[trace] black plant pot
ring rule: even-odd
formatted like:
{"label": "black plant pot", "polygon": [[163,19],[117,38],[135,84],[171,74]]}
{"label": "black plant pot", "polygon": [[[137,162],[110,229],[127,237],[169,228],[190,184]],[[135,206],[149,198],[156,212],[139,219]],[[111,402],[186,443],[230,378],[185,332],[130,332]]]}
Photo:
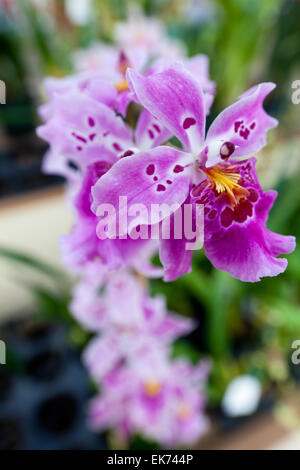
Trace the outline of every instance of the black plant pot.
{"label": "black plant pot", "polygon": [[15,449],[30,450],[91,449],[103,450],[107,448],[105,436],[96,435],[88,430],[86,422],[86,409],[92,394],[88,375],[81,363],[79,353],[71,348],[67,341],[66,328],[50,323],[42,323],[27,319],[8,323],[1,328],[0,337],[7,343],[7,365],[0,365],[0,450]]}

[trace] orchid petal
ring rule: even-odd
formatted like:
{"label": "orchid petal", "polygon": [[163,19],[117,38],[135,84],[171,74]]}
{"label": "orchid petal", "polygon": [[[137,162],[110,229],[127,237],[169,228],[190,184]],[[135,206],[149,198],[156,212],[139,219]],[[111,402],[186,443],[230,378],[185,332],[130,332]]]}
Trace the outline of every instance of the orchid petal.
{"label": "orchid petal", "polygon": [[203,145],[205,126],[205,102],[201,88],[197,82],[189,72],[181,64],[177,63],[176,64],[160,73],[144,77],[130,68],[127,72],[127,80],[130,88],[136,95],[140,103],[154,116],[159,120],[161,124],[165,127],[183,143],[186,149],[198,153]]}
{"label": "orchid petal", "polygon": [[122,356],[122,352],[120,349],[120,342],[117,335],[106,333],[108,334],[93,339],[85,350],[83,356],[83,362],[88,369],[93,378],[98,381],[102,380],[106,374],[116,367]]}
{"label": "orchid petal", "polygon": [[116,116],[113,110],[102,104],[97,102],[85,95],[72,92],[67,95],[59,96],[55,97],[55,105],[56,109],[55,113],[48,122],[38,128],[38,135],[51,144],[51,150],[54,154],[61,155],[66,167],[69,161],[75,162],[81,169],[100,158],[114,162],[117,156],[132,145],[132,135],[130,130],[123,122],[121,118]]}
{"label": "orchid petal", "polygon": [[[193,245],[198,238],[203,237],[203,227],[200,227],[201,233],[196,234],[193,239],[187,238],[185,233],[187,222],[185,212],[185,205],[191,205],[190,196],[184,203],[170,218],[170,236],[166,237],[162,237],[160,245],[160,260],[164,268],[164,281],[170,282],[175,280],[187,273],[191,272],[191,263],[193,251],[188,245]],[[196,209],[198,209],[196,205],[190,206],[192,210],[188,215],[191,219],[191,223],[194,227],[195,225],[197,214]],[[176,226],[177,232],[180,224],[180,234],[176,236],[175,231],[175,224]]]}
{"label": "orchid petal", "polygon": [[[92,189],[93,202],[92,207],[93,212],[100,216],[99,208],[104,204],[117,209],[119,223],[119,236],[124,235],[139,225],[157,224],[161,220],[177,209],[176,205],[180,205],[186,199],[191,179],[192,161],[190,155],[170,147],[158,147],[147,152],[143,152],[121,159],[102,177],[98,181]],[[115,236],[114,215],[106,217],[107,227],[106,236]],[[138,214],[127,216],[136,204],[142,205],[144,210]],[[164,204],[160,211],[152,211],[152,204]],[[120,206],[120,197],[126,198],[126,204]],[[100,229],[101,218],[97,227]],[[128,220],[128,229],[126,226]]]}
{"label": "orchid petal", "polygon": [[229,142],[235,146],[230,153],[231,157],[247,156],[258,151],[266,145],[266,134],[268,130],[273,128],[278,124],[277,120],[269,116],[265,111],[263,107],[263,102],[265,98],[276,86],[272,83],[261,83],[247,92],[234,104],[225,109],[214,121],[208,130],[206,142],[208,148],[206,165],[211,166],[221,161],[222,149],[222,145]]}
{"label": "orchid petal", "polygon": [[137,122],[135,137],[137,146],[142,150],[147,150],[155,147],[160,145],[165,142],[173,136],[169,130],[160,125],[159,121],[151,115],[148,111],[144,109],[141,113]]}

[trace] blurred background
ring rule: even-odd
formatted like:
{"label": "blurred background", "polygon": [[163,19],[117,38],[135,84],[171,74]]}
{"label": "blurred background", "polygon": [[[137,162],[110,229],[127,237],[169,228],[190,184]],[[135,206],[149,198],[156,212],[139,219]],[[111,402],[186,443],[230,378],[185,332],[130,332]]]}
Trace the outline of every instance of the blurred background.
{"label": "blurred background", "polygon": [[[267,111],[279,120],[280,126],[268,134],[268,144],[258,157],[260,181],[265,189],[277,188],[279,195],[269,221],[269,228],[283,234],[300,235],[300,136],[299,129],[300,105],[292,102],[293,82],[300,79],[300,1],[296,0],[75,0],[0,0],[0,78],[6,85],[6,104],[0,104],[0,337],[7,342],[7,365],[0,365],[0,448],[106,448],[107,436],[95,436],[85,428],[85,405],[93,390],[78,355],[87,340],[86,334],[72,320],[68,312],[71,282],[60,263],[58,235],[68,232],[72,222],[70,212],[64,200],[63,179],[41,173],[41,162],[47,148],[45,143],[36,137],[35,128],[39,123],[37,108],[43,101],[42,79],[49,75],[60,77],[73,72],[73,52],[88,47],[98,40],[111,42],[114,24],[124,20],[133,8],[140,8],[145,14],[158,18],[165,23],[171,38],[184,42],[189,55],[204,53],[210,57],[210,73],[217,86],[217,94],[209,121],[252,85],[262,81],[274,81],[278,86],[266,103]],[[152,292],[166,294],[170,310],[199,319],[199,330],[174,345],[174,356],[187,355],[192,361],[204,356],[212,358],[212,369],[208,390],[208,411],[212,420],[211,431],[199,443],[199,448],[300,448],[300,365],[292,363],[293,343],[300,338],[300,247],[289,257],[289,266],[284,274],[252,285],[235,280],[226,273],[214,270],[201,252],[196,256],[192,273],[171,284],[152,281]],[[240,381],[236,389],[245,396],[247,413],[237,414],[234,409],[236,397],[229,386],[246,375],[258,380],[255,382]]]}

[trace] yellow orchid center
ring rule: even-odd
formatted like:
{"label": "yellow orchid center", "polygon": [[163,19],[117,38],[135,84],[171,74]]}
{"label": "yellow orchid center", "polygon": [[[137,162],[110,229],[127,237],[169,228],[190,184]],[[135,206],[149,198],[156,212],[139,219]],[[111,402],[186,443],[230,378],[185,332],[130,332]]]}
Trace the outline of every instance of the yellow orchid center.
{"label": "yellow orchid center", "polygon": [[215,190],[218,194],[227,193],[233,205],[236,205],[242,197],[246,197],[248,195],[248,191],[240,185],[238,184],[241,177],[239,173],[235,171],[235,167],[224,167],[220,165],[217,165],[213,167],[208,169],[202,169],[209,179],[214,186]]}
{"label": "yellow orchid center", "polygon": [[161,390],[161,383],[156,380],[148,380],[144,385],[144,389],[147,395],[151,396],[152,397],[158,395]]}
{"label": "yellow orchid center", "polygon": [[129,90],[129,89],[128,85],[127,80],[123,79],[125,80],[120,80],[119,82],[115,83],[115,88],[116,88],[118,92],[122,92],[128,90]]}

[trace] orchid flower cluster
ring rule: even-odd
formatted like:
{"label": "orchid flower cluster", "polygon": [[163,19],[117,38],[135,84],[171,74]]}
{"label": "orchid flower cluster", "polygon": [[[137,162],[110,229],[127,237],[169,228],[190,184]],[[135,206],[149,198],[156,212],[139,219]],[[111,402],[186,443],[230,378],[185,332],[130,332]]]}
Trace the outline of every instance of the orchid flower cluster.
{"label": "orchid flower cluster", "polygon": [[[206,119],[214,99],[216,85],[210,80],[207,56],[202,55],[186,58],[183,47],[169,40],[162,25],[144,18],[135,23],[119,24],[116,29],[116,45],[97,44],[75,56],[76,74],[62,79],[48,78],[44,84],[49,101],[39,109],[44,122],[37,133],[50,144],[44,163],[44,171],[66,177],[68,200],[75,212],[76,220],[70,234],[61,238],[61,247],[65,264],[82,278],[73,290],[71,312],[82,326],[96,335],[84,352],[84,362],[102,391],[92,402],[89,415],[91,425],[95,430],[114,429],[126,439],[137,433],[168,446],[194,443],[206,429],[204,389],[208,371],[207,362],[192,365],[185,359],[171,359],[172,344],[175,339],[190,332],[195,326],[192,320],[168,312],[163,297],[150,297],[145,278],[163,276],[165,281],[173,281],[191,270],[193,249],[188,245],[185,230],[175,233],[174,220],[183,228],[184,220],[178,216],[185,204],[192,208],[191,217],[193,222],[202,206],[203,230],[193,235],[193,243],[202,237],[206,255],[216,269],[224,270],[242,281],[254,282],[265,276],[275,276],[285,271],[287,260],[277,256],[292,252],[295,246],[295,238],[274,233],[266,228],[268,214],[276,197],[276,191],[263,191],[257,178],[254,155],[266,144],[266,132],[277,125],[277,121],[268,115],[263,108],[264,99],[274,88],[273,83],[262,83],[250,89],[216,118],[206,133]],[[151,260],[158,251],[162,267],[153,266]],[[165,238],[163,227],[166,222],[173,226]],[[155,212],[150,209],[154,203],[161,209]],[[148,236],[154,227],[158,236]],[[126,198],[127,204],[122,206],[119,199]]]}
{"label": "orchid flower cluster", "polygon": [[164,298],[160,296],[152,297],[148,295],[146,286],[135,276],[125,269],[110,271],[97,261],[86,264],[84,277],[74,288],[71,312],[84,328],[96,334],[84,351],[83,360],[96,384],[100,385],[102,394],[92,400],[89,415],[91,427],[96,430],[114,429],[123,440],[137,434],[166,446],[193,444],[207,428],[207,420],[204,415],[205,398],[204,389],[209,367],[208,362],[201,362],[194,366],[183,358],[171,360],[171,345],[175,339],[192,331],[195,325],[191,319],[167,312]]}

